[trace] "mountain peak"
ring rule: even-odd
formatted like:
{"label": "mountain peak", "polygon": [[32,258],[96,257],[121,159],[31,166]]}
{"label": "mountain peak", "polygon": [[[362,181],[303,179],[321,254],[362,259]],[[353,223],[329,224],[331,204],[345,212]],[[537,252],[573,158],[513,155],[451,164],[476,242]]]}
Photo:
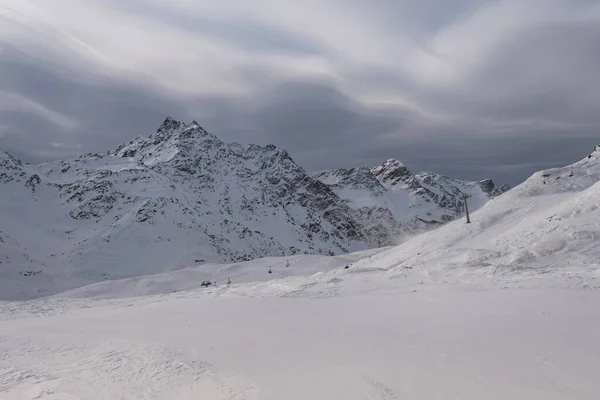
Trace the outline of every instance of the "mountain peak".
{"label": "mountain peak", "polygon": [[182,123],[169,116],[163,121],[163,122],[158,129],[157,132],[174,130],[180,127]]}
{"label": "mountain peak", "polygon": [[23,165],[21,161],[15,158],[0,148],[0,183],[6,183],[11,181],[16,178],[24,176]]}
{"label": "mountain peak", "polygon": [[195,120],[190,123],[183,123],[174,119],[171,117],[167,117],[163,122],[155,133],[150,137],[154,144],[158,144],[171,138],[177,136],[179,136],[184,139],[189,138],[196,133],[200,133],[202,136],[209,133],[201,127]]}
{"label": "mountain peak", "polygon": [[0,149],[0,166],[5,166],[10,165],[19,166],[23,165],[21,161],[15,158],[1,148]]}
{"label": "mountain peak", "polygon": [[394,186],[401,182],[405,182],[412,174],[404,164],[397,160],[392,158],[387,160],[380,165],[371,169],[371,171],[378,181],[379,181],[383,184]]}
{"label": "mountain peak", "polygon": [[171,117],[167,117],[160,126],[157,131],[148,137],[137,137],[120,146],[115,150],[108,153],[110,155],[115,155],[121,157],[137,157],[143,160],[152,159],[152,164],[158,161],[167,161],[177,154],[182,147],[188,149],[192,148],[188,142],[181,147],[180,139],[190,139],[196,137],[202,137],[204,140],[221,142],[217,138],[211,135],[205,130],[195,121],[188,123],[184,123],[176,120]]}
{"label": "mountain peak", "polygon": [[13,158],[6,151],[1,148],[0,149],[0,159],[4,159]]}
{"label": "mountain peak", "polygon": [[380,165],[385,166],[391,168],[398,168],[405,167],[405,165],[401,162],[398,160],[394,158],[390,158]]}

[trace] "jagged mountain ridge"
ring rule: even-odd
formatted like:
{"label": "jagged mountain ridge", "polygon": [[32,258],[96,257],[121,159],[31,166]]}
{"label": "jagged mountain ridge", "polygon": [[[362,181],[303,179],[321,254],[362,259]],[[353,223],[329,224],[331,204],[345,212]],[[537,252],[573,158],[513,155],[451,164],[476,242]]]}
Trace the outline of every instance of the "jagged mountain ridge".
{"label": "jagged mountain ridge", "polygon": [[[397,236],[403,233],[403,226],[388,208],[357,208],[337,194],[335,188],[310,175],[293,161],[287,152],[272,145],[244,147],[237,143],[225,143],[206,131],[196,121],[186,124],[167,118],[155,133],[148,137],[138,137],[105,154],[87,154],[78,158],[35,165],[25,164],[0,151],[0,181],[2,185],[0,222],[14,249],[18,245],[20,262],[5,260],[2,269],[9,274],[32,269],[32,265],[39,265],[45,276],[52,276],[52,287],[39,287],[40,292],[58,290],[63,282],[84,284],[104,279],[120,278],[174,269],[205,261],[238,261],[261,257],[303,253],[320,254],[335,254],[395,244]],[[385,186],[392,183],[382,179],[379,185],[389,191]]]}
{"label": "jagged mountain ridge", "polygon": [[488,179],[481,181],[465,181],[430,172],[413,173],[398,160],[390,159],[373,168],[362,167],[321,172],[314,177],[326,184],[353,209],[359,210],[364,216],[364,220],[373,220],[373,215],[379,215],[388,226],[393,226],[399,235],[419,232],[455,219],[464,213],[464,194],[471,196],[468,201],[473,211],[481,207],[490,199],[507,191],[508,186],[496,187],[492,180]]}

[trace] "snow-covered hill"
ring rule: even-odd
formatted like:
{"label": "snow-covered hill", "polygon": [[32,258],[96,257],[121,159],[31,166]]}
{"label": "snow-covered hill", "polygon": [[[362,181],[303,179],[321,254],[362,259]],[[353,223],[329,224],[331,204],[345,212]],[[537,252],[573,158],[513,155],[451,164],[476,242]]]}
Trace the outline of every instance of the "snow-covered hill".
{"label": "snow-covered hill", "polygon": [[[183,123],[167,118],[155,133],[146,138],[138,137],[105,154],[88,154],[75,159],[27,165],[0,150],[0,226],[6,241],[0,272],[6,282],[15,282],[0,293],[0,298],[26,298],[52,293],[95,282],[162,272],[209,262],[236,262],[268,256],[303,254],[335,255],[395,244],[406,230],[402,224],[406,219],[400,208],[366,207],[340,199],[338,188],[311,177],[293,161],[287,152],[272,145],[244,147],[236,143],[226,143],[207,132],[197,122]],[[413,203],[430,202],[423,210],[444,205],[448,198],[444,196],[414,196]],[[378,176],[377,186],[390,193],[394,192],[394,183],[388,180],[389,171]],[[470,187],[468,182],[454,181],[445,187],[455,194]],[[457,216],[462,203],[453,198]],[[421,208],[410,216],[420,215]]]}
{"label": "snow-covered hill", "polygon": [[514,285],[539,284],[540,280],[563,287],[600,288],[600,145],[592,153],[580,161],[571,165],[537,172],[522,184],[488,202],[471,216],[472,224],[465,224],[463,220],[451,222],[437,229],[411,238],[398,246],[356,262],[353,270],[357,272],[363,269],[369,271],[375,266],[381,269],[386,280],[398,280],[404,283],[427,282],[473,282],[477,285],[490,284],[503,287]]}

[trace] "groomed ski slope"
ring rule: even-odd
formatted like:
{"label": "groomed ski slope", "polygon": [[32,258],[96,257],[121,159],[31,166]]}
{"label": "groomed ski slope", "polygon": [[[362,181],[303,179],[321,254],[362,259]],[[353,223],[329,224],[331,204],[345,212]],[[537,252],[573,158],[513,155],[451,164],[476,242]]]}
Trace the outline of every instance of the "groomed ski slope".
{"label": "groomed ski slope", "polygon": [[[267,259],[234,265],[212,265],[125,280],[103,282],[45,299],[0,304],[0,399],[459,399],[464,400],[499,399],[597,399],[600,392],[600,306],[600,174],[598,149],[586,159],[569,167],[540,172],[518,187],[493,200],[472,215],[472,224],[456,221],[395,247],[348,255],[346,259],[297,256],[285,267],[285,259]],[[198,288],[202,279],[217,280],[217,287]],[[218,283],[222,277],[239,274],[231,286]],[[264,273],[272,265],[273,274]]]}

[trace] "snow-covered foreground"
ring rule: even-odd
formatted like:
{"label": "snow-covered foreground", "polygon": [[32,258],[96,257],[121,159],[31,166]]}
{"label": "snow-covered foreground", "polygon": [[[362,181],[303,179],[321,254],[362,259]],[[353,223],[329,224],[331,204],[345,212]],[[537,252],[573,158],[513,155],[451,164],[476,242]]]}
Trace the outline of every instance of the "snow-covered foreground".
{"label": "snow-covered foreground", "polygon": [[[144,297],[133,300],[96,301],[90,300],[60,300],[11,303],[13,317],[0,323],[0,398],[5,400],[38,399],[289,399],[462,399],[541,399],[597,399],[600,392],[600,343],[600,291],[555,289],[466,291],[449,285],[423,287],[418,291],[372,292],[324,298],[241,298],[237,296],[212,297],[199,291],[173,294],[150,300]],[[37,303],[40,314],[49,314],[68,303],[72,309],[56,315],[31,317]],[[15,303],[28,310],[30,315],[16,315]]]}

